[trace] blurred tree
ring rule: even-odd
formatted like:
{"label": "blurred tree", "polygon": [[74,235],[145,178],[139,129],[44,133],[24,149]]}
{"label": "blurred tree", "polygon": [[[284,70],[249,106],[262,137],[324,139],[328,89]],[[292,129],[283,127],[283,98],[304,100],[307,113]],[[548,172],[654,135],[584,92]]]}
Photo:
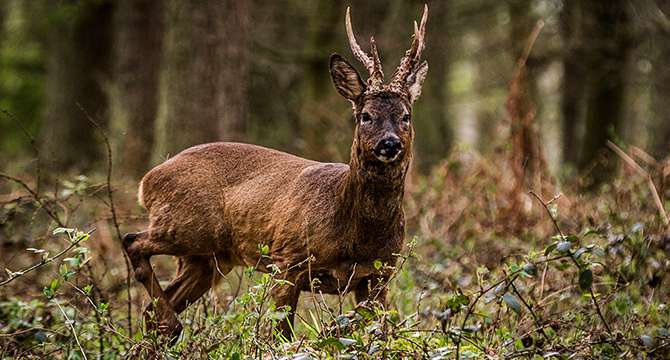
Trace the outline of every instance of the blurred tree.
{"label": "blurred tree", "polygon": [[343,30],[344,8],[344,3],[339,1],[317,1],[305,3],[308,17],[305,33],[306,40],[303,51],[305,61],[302,86],[300,125],[301,134],[306,146],[305,150],[311,158],[322,160],[331,159],[338,154],[337,148],[334,148],[335,143],[329,141],[323,142],[323,134],[333,134],[333,128],[341,127],[339,123],[347,119],[338,119],[333,114],[329,106],[324,106],[330,100],[342,101],[333,97],[332,85],[328,70],[328,55],[333,52],[336,47],[335,41]]}
{"label": "blurred tree", "polygon": [[586,99],[585,130],[582,151],[578,165],[583,172],[591,169],[589,174],[592,180],[592,185],[597,185],[607,179],[616,165],[616,161],[604,161],[598,156],[605,148],[606,139],[619,136],[620,127],[625,111],[625,102],[626,76],[629,70],[627,65],[632,47],[630,3],[626,0],[596,1],[581,1],[583,26],[583,40],[587,46],[587,53],[583,59],[588,66],[589,72],[586,78],[588,91]]}
{"label": "blurred tree", "polygon": [[[454,48],[452,41],[453,34],[449,33],[450,19],[450,0],[435,0],[426,2],[429,8],[429,16],[427,42],[424,58],[428,61],[429,72],[416,108],[415,121],[415,128],[421,140],[416,143],[420,168],[427,169],[446,157],[451,147],[453,140],[453,131],[448,117],[449,109],[449,99],[448,88],[449,68]],[[419,3],[412,3],[413,9],[407,9],[410,14],[418,14],[421,8]],[[409,40],[405,40],[404,44],[409,44]]]}
{"label": "blurred tree", "polygon": [[580,0],[564,0],[560,17],[560,29],[564,44],[563,61],[563,76],[561,93],[561,102],[562,148],[562,159],[564,164],[572,166],[577,164],[579,151],[580,137],[578,131],[578,125],[583,123],[585,98],[586,94],[584,83],[587,75],[587,65],[584,59],[585,46],[583,30],[581,27],[583,14]]}
{"label": "blurred tree", "polygon": [[652,134],[652,151],[654,155],[660,158],[664,158],[670,155],[670,1],[660,0],[656,0],[657,8],[655,13],[658,17],[654,27],[653,40],[654,48],[652,82],[653,87],[652,102],[652,112],[655,119],[655,125]]}
{"label": "blurred tree", "polygon": [[108,115],[107,96],[104,90],[104,84],[111,76],[111,45],[113,2],[100,0],[81,0],[65,2],[47,2],[48,19],[47,32],[47,52],[46,105],[41,132],[41,156],[47,159],[44,163],[47,167],[87,169],[101,158],[101,147],[95,129],[77,103],[102,126],[106,126]]}
{"label": "blurred tree", "polygon": [[168,29],[164,63],[164,115],[162,143],[158,145],[158,155],[173,154],[187,147],[204,142],[223,140],[239,140],[243,134],[247,115],[247,42],[248,10],[246,1],[222,0],[187,1],[171,0],[168,4],[166,25]]}
{"label": "blurred tree", "polygon": [[[513,172],[515,176],[515,191],[517,196],[528,189],[540,190],[547,184],[541,180],[548,174],[546,163],[540,142],[539,131],[535,120],[536,110],[535,102],[537,98],[535,72],[529,59],[536,36],[540,28],[535,28],[537,19],[532,10],[532,0],[515,0],[509,2],[511,47],[513,58],[517,61],[516,68],[516,73],[510,83],[507,104],[507,109],[510,120],[511,158]],[[519,207],[513,206],[516,212]]]}
{"label": "blurred tree", "polygon": [[159,80],[164,22],[164,9],[162,0],[119,0],[117,4],[115,24],[115,77],[117,88],[115,93],[117,97],[116,103],[126,132],[123,141],[121,169],[125,175],[137,177],[143,175],[149,166],[155,131],[154,121],[157,115],[159,96]]}

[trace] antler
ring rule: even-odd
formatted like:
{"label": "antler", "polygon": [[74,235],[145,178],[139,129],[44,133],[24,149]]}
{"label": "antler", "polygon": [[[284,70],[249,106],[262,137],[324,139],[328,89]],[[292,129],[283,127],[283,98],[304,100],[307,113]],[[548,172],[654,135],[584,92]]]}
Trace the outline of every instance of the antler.
{"label": "antler", "polygon": [[392,91],[403,92],[405,87],[407,78],[413,68],[418,64],[425,45],[425,33],[428,14],[428,8],[425,4],[420,26],[418,26],[415,20],[414,25],[414,38],[410,49],[406,51],[405,55],[401,60],[399,65],[393,76],[390,86]]}
{"label": "antler", "polygon": [[370,43],[372,56],[370,56],[363,51],[357,42],[352,28],[350,14],[350,8],[347,6],[345,24],[348,38],[353,55],[366,67],[370,75],[368,82],[369,91],[381,91],[383,84],[383,74],[381,64],[374,37],[370,37]]}

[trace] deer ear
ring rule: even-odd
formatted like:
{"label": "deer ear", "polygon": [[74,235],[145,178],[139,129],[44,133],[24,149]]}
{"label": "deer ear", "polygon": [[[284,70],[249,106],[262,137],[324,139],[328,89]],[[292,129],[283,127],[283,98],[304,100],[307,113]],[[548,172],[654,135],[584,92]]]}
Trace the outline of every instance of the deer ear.
{"label": "deer ear", "polygon": [[365,91],[365,85],[355,68],[348,63],[343,57],[338,54],[332,54],[330,57],[330,73],[334,84],[338,92],[347,99],[353,102]]}
{"label": "deer ear", "polygon": [[422,86],[427,74],[428,69],[428,65],[425,60],[424,62],[414,68],[407,78],[406,84],[410,98],[411,103],[415,102],[421,94]]}

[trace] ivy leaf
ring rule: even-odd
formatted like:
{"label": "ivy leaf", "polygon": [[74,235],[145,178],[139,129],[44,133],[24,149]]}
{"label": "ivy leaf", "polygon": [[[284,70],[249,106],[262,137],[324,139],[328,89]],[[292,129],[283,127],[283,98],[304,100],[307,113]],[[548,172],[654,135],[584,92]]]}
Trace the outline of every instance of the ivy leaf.
{"label": "ivy leaf", "polygon": [[357,341],[353,339],[345,338],[339,338],[338,341],[343,345],[346,347],[346,346],[350,346],[357,343]]}
{"label": "ivy leaf", "polygon": [[507,305],[510,308],[516,313],[519,315],[521,314],[521,306],[519,302],[515,296],[511,294],[507,293],[503,296],[503,300]]}
{"label": "ivy leaf", "polygon": [[527,274],[531,276],[536,276],[537,274],[537,267],[532,263],[526,263],[523,268],[523,271]]}
{"label": "ivy leaf", "polygon": [[575,259],[579,259],[582,254],[583,254],[590,250],[584,247],[579,248],[572,256]]}
{"label": "ivy leaf", "polygon": [[580,272],[579,277],[579,284],[580,288],[582,291],[586,291],[590,290],[592,285],[593,279],[593,275],[591,269],[585,269]]}
{"label": "ivy leaf", "polygon": [[650,349],[654,347],[655,343],[655,342],[654,338],[648,335],[641,335],[639,338],[645,348]]}
{"label": "ivy leaf", "polygon": [[569,251],[572,244],[570,241],[562,241],[557,244],[556,248],[559,252],[564,253],[568,252]]}

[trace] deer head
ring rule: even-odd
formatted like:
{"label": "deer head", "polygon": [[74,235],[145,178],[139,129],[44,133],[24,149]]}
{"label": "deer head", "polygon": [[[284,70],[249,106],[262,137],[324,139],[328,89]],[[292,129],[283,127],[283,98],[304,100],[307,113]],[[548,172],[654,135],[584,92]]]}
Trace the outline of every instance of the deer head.
{"label": "deer head", "polygon": [[427,73],[428,67],[426,60],[420,63],[421,54],[424,48],[424,40],[428,9],[425,5],[420,25],[414,24],[414,37],[411,47],[406,52],[388,85],[384,83],[384,76],[374,37],[370,38],[371,54],[365,53],[358,44],[354,35],[351,23],[349,7],[347,8],[345,24],[351,49],[356,59],[364,65],[369,74],[367,81],[363,81],[355,68],[340,55],[334,53],[330,58],[330,72],[337,91],[352,103],[354,116],[356,123],[354,142],[352,149],[352,161],[356,160],[360,164],[386,168],[403,164],[405,169],[410,158],[414,131],[412,121],[412,105],[420,95],[422,85]]}

